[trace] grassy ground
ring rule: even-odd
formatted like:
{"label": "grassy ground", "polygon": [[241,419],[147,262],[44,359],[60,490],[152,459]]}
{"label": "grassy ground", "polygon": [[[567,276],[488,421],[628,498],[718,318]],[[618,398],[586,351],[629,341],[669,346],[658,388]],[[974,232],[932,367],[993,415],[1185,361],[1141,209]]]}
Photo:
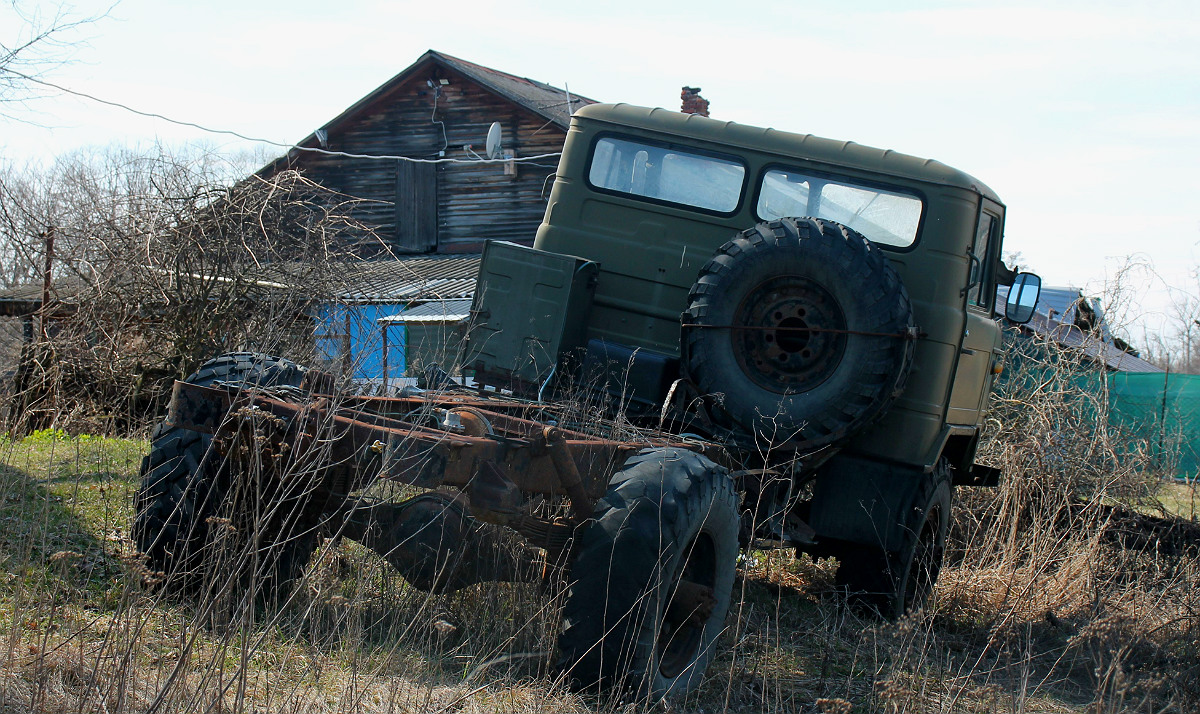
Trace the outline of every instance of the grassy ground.
{"label": "grassy ground", "polygon": [[[572,695],[552,676],[552,649],[558,625],[556,603],[534,586],[479,586],[448,596],[428,596],[409,587],[374,555],[355,545],[324,546],[292,601],[281,609],[246,608],[232,621],[206,613],[205,603],[166,600],[142,587],[140,564],[128,539],[132,494],[145,442],[39,434],[21,441],[0,441],[0,561],[0,711],[534,712],[639,711],[644,706]],[[950,559],[930,608],[897,623],[879,624],[847,611],[832,594],[834,564],[776,553],[748,553],[726,634],[705,683],[692,698],[669,705],[674,711],[861,712],[1193,712],[1200,697],[1199,564],[1183,520],[1134,521],[1095,499],[1067,509],[1051,496],[1030,497],[1031,489],[1046,486],[1046,466],[1017,461],[1019,451],[1004,457],[1010,478],[1000,491],[960,492]],[[1191,496],[1173,488],[1164,492],[1163,509],[1178,514]]]}
{"label": "grassy ground", "polygon": [[1154,500],[1149,504],[1151,508],[1159,507],[1167,513],[1176,515],[1183,518],[1192,519],[1200,518],[1200,484],[1194,481],[1185,483],[1176,481],[1172,481],[1163,483]]}

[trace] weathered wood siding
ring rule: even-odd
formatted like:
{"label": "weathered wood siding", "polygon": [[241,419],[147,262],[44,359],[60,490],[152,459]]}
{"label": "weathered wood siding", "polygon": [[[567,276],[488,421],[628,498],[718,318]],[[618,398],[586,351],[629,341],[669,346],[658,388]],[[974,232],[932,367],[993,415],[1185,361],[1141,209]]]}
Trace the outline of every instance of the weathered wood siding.
{"label": "weathered wood siding", "polygon": [[[545,209],[543,187],[557,164],[556,157],[538,161],[539,166],[517,164],[516,177],[505,175],[503,164],[466,163],[414,164],[407,162],[325,156],[305,152],[297,154],[289,164],[329,188],[368,201],[358,207],[354,217],[373,227],[398,252],[478,252],[484,239],[501,239],[531,244]],[[492,93],[448,68],[431,65],[428,72],[420,72],[377,100],[357,117],[329,135],[327,149],[351,153],[431,159],[444,149],[446,158],[471,159],[462,146],[471,145],[475,153],[482,156],[487,132],[492,121],[502,123],[504,148],[515,150],[517,157],[562,151],[564,130],[538,115]],[[434,113],[435,92],[425,82],[435,75],[451,82],[443,87]]]}

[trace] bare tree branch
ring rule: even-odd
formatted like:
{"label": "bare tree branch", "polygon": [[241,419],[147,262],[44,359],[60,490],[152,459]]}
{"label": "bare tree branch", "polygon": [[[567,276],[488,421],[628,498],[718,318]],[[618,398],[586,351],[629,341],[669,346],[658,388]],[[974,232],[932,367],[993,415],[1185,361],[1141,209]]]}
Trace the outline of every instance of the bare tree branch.
{"label": "bare tree branch", "polygon": [[77,50],[87,41],[80,31],[106,16],[108,11],[95,15],[80,15],[67,3],[43,4],[9,0],[0,5],[0,49],[0,115],[12,119],[24,120],[12,110],[12,106],[26,106],[28,102],[44,95],[47,87],[39,82],[59,67],[71,61]]}

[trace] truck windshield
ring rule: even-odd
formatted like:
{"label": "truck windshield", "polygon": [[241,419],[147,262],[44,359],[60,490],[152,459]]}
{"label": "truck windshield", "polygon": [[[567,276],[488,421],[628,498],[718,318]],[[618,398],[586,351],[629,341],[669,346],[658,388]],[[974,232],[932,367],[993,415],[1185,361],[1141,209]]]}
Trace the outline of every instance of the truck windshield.
{"label": "truck windshield", "polygon": [[769,220],[784,217],[816,217],[840,223],[858,231],[873,242],[905,248],[915,243],[923,207],[922,200],[913,195],[852,183],[846,180],[821,177],[787,169],[773,169],[765,173],[759,193],[757,212],[760,219]]}
{"label": "truck windshield", "polygon": [[722,213],[734,212],[739,205],[746,171],[745,166],[737,161],[613,137],[603,137],[595,143],[587,180],[595,188]]}

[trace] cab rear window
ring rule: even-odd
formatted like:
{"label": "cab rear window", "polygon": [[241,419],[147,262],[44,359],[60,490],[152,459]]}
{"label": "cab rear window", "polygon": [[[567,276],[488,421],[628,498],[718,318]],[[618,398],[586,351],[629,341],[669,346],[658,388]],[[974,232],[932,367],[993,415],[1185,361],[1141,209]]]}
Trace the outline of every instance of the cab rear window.
{"label": "cab rear window", "polygon": [[718,213],[733,213],[740,204],[746,173],[745,165],[735,160],[616,137],[602,137],[594,145],[588,172],[588,182],[595,188],[659,202],[665,202]]}
{"label": "cab rear window", "polygon": [[858,231],[873,242],[896,247],[909,247],[916,241],[924,204],[916,195],[856,183],[845,179],[820,176],[796,170],[777,168],[765,172],[760,186],[756,213],[762,221],[785,217],[816,217],[840,223]]}

